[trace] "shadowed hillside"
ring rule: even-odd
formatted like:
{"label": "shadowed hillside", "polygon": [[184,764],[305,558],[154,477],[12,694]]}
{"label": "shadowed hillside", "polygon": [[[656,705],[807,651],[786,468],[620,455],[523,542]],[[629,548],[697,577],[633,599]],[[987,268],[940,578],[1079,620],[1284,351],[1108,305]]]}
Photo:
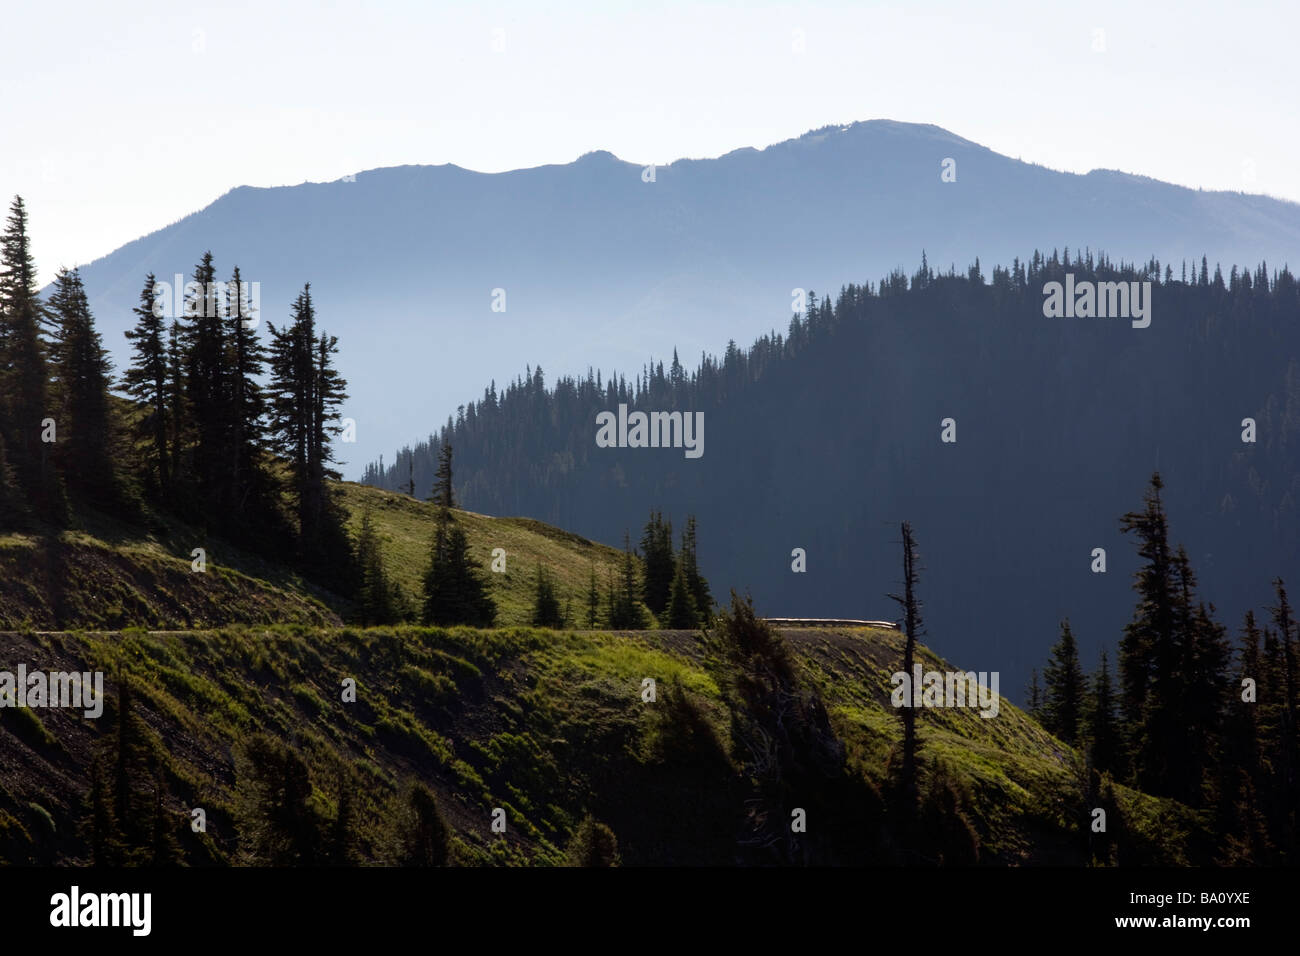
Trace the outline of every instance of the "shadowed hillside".
{"label": "shadowed hillside", "polygon": [[[137,782],[160,807],[152,819],[177,841],[168,858],[194,862],[252,862],[250,740],[257,739],[304,775],[299,815],[316,828],[297,862],[326,859],[341,846],[358,862],[393,862],[394,798],[412,778],[430,786],[449,829],[451,863],[559,864],[580,822],[589,815],[612,828],[624,864],[781,862],[863,863],[941,862],[939,850],[908,856],[888,796],[888,771],[899,733],[887,678],[901,656],[901,634],[870,629],[788,630],[772,652],[790,654],[798,703],[782,733],[754,736],[767,717],[745,705],[744,680],[762,671],[728,668],[725,634],[558,632],[518,629],[331,630],[278,628],[158,635],[140,633],[0,635],[4,661],[26,661],[29,668],[105,671],[108,703],[97,722],[67,710],[0,710],[0,854],[6,862],[88,862],[95,850],[91,760],[111,777],[125,680],[130,680],[134,750],[151,775]],[[942,839],[985,862],[1019,863],[1111,861],[1109,844],[1088,845],[1084,781],[1078,756],[1003,699],[998,717],[985,720],[969,710],[921,714],[923,808],[947,808],[937,820],[960,831]],[[1176,804],[1115,787],[1112,830],[1126,821],[1126,862],[1182,862],[1194,818]],[[752,839],[768,825],[784,831],[793,806],[807,810],[807,833],[782,850]],[[765,759],[752,748],[757,739],[787,740]],[[196,835],[189,824],[195,806],[205,810],[208,832]],[[505,809],[506,833],[491,832],[492,810]],[[655,701],[644,699],[646,677],[658,684]],[[356,681],[355,702],[343,702],[348,678]],[[948,666],[924,651],[926,666]]]}

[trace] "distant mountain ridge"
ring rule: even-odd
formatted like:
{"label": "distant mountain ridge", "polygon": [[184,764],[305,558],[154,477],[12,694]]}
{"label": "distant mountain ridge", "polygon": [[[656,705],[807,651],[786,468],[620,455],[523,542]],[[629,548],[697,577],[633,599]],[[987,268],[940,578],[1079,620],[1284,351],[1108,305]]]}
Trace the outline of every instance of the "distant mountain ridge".
{"label": "distant mountain ridge", "polygon": [[[924,250],[935,267],[1009,261],[1026,250],[1081,243],[1123,261],[1200,259],[1278,265],[1300,259],[1300,205],[1259,196],[1197,191],[1111,170],[1071,175],[1009,158],[934,126],[879,120],[823,128],[763,149],[742,148],[715,159],[685,159],[655,168],[653,182],[645,182],[643,167],[598,150],[568,163],[485,175],[450,165],[393,167],[357,173],[353,181],[233,189],[204,209],[126,245],[81,269],[91,304],[119,370],[130,356],[124,338],[147,271],[170,281],[211,248],[222,277],[238,264],[246,280],[260,282],[263,319],[282,324],[293,296],[310,280],[323,326],[342,340],[341,369],[353,397],[344,413],[357,420],[356,443],[339,449],[350,478],[369,460],[428,431],[492,380],[505,381],[527,366],[543,366],[549,374],[580,373],[590,366],[627,372],[676,346],[684,357],[719,351],[729,339],[744,341],[789,321],[793,289],[832,291],[848,282],[914,265]],[[941,182],[943,160],[955,159],[955,182]]]}

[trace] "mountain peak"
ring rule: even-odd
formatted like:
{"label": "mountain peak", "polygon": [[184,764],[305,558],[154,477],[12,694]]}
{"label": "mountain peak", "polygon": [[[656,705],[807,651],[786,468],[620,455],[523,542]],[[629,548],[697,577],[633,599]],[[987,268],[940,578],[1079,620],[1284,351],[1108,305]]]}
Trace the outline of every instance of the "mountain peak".
{"label": "mountain peak", "polygon": [[600,149],[587,152],[583,154],[575,160],[575,164],[594,164],[599,163],[603,164],[620,163],[624,162],[611,152],[607,150]]}

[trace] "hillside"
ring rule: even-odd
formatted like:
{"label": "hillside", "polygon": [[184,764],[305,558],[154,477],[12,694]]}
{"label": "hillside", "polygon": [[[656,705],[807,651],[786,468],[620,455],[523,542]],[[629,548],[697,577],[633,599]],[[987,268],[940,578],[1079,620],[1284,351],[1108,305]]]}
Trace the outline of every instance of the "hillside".
{"label": "hillside", "polygon": [[[113,741],[121,681],[129,677],[164,799],[163,827],[173,832],[188,863],[239,861],[233,822],[240,806],[239,745],[260,731],[290,746],[310,767],[311,810],[326,821],[338,815],[341,794],[348,793],[357,861],[384,862],[396,787],[414,777],[433,788],[452,833],[452,860],[466,864],[556,864],[580,819],[588,812],[613,828],[625,864],[733,863],[759,852],[737,844],[753,770],[735,739],[746,719],[723,690],[724,672],[693,633],[438,629],[367,630],[280,627],[159,635],[133,631],[109,634],[0,635],[3,660],[38,669],[104,670],[109,703],[98,722],[67,710],[0,709],[0,861],[85,863],[90,761]],[[1089,846],[1077,756],[1003,699],[998,719],[986,720],[969,711],[926,711],[919,722],[927,787],[942,779],[975,830],[983,863],[1084,863],[1112,852],[1102,841]],[[824,701],[833,766],[811,771],[788,804],[808,808],[807,859],[843,863],[889,862],[894,827],[878,796],[899,731],[887,680],[901,654],[900,634],[880,629],[785,631],[801,686]],[[1116,788],[1126,862],[1181,862],[1197,822],[1178,805]],[[505,808],[509,827],[502,837],[489,832],[492,807]],[[197,836],[187,824],[194,806],[206,811],[207,833]],[[642,702],[644,677],[658,681],[658,699]],[[340,700],[344,679],[356,680],[356,703]],[[922,661],[949,667],[925,651]]]}
{"label": "hillside", "polygon": [[[541,564],[554,583],[561,606],[570,601],[572,622],[577,622],[583,615],[592,569],[596,574],[603,602],[608,575],[615,574],[623,552],[530,518],[498,518],[457,509],[454,514],[469,536],[472,557],[479,562],[491,586],[491,594],[498,607],[498,626],[527,625],[531,621],[536,569]],[[427,563],[436,508],[429,502],[345,481],[337,486],[349,516],[348,527],[355,535],[364,512],[369,509],[379,535],[387,569],[416,608]],[[505,571],[490,573],[495,548],[505,550]]]}
{"label": "hillside", "polygon": [[[793,288],[828,290],[915,264],[924,249],[937,267],[1009,261],[1034,249],[1102,247],[1118,260],[1197,261],[1282,264],[1300,248],[1300,205],[1241,193],[1199,191],[1113,171],[1069,174],[1018,161],[936,126],[875,120],[814,130],[796,139],[707,159],[681,159],[657,168],[654,183],[643,182],[642,158],[592,152],[569,163],[485,175],[453,166],[405,166],[359,171],[353,181],[231,189],[208,206],[82,266],[89,302],[119,369],[127,362],[126,331],[147,271],[173,285],[210,249],[222,280],[238,265],[245,280],[260,283],[261,320],[281,324],[303,283],[310,281],[321,305],[320,324],[341,340],[340,372],[352,387],[348,414],[360,424],[345,475],[356,478],[362,466],[454,415],[458,405],[530,365],[554,374],[581,374],[588,367],[629,371],[676,346],[685,358],[743,341],[789,321]],[[941,163],[956,160],[956,181],[941,182]]]}
{"label": "hillside", "polygon": [[[280,623],[336,626],[351,613],[349,601],[310,583],[290,568],[256,556],[162,513],[150,514],[147,525],[83,510],[71,531],[42,527],[0,536],[0,629],[110,629],[134,626],[163,630]],[[524,625],[530,622],[536,567],[542,563],[555,583],[561,604],[570,599],[575,621],[583,608],[591,571],[595,569],[602,591],[622,552],[527,518],[495,518],[458,510],[455,514],[469,535],[471,552],[485,572],[498,606],[499,625]],[[427,565],[434,516],[433,505],[404,495],[347,483],[334,485],[349,516],[347,525],[354,534],[368,508],[379,534],[390,574],[418,608],[422,575]],[[487,574],[495,547],[506,549],[506,571]],[[193,548],[206,549],[206,572],[192,571]]]}
{"label": "hillside", "polygon": [[[1179,262],[1119,267],[1102,253],[1072,249],[940,273],[931,266],[862,280],[814,302],[779,332],[697,361],[690,354],[628,369],[623,377],[519,378],[466,406],[455,424],[366,472],[367,481],[392,489],[413,469],[418,487],[432,481],[436,449],[446,440],[456,449],[458,499],[472,510],[525,514],[596,539],[615,542],[653,506],[677,521],[692,512],[700,523],[700,564],[717,591],[751,589],[764,615],[872,618],[897,571],[899,521],[913,520],[926,566],[927,619],[936,651],[1003,672],[1007,694],[1017,700],[1065,617],[1073,622],[1088,667],[1133,617],[1134,540],[1120,532],[1119,517],[1136,507],[1153,472],[1163,475],[1173,543],[1185,545],[1204,594],[1234,633],[1248,610],[1266,603],[1273,577],[1292,578],[1300,557],[1300,284],[1276,262],[1235,266]],[[1068,276],[1084,282],[1146,282],[1153,318],[1147,329],[1116,318],[1047,318],[1043,288]],[[689,458],[678,448],[600,446],[597,416],[623,405],[629,414],[682,409],[706,424],[701,457]],[[791,551],[806,550],[806,573],[791,572]],[[1097,547],[1106,553],[1105,573],[1091,569]]]}

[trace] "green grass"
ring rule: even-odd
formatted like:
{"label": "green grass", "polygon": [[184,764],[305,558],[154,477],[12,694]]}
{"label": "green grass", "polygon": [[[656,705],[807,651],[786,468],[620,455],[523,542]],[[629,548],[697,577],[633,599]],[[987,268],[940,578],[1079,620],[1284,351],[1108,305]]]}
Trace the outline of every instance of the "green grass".
{"label": "green grass", "polygon": [[[479,563],[490,584],[490,593],[498,607],[498,626],[530,624],[537,566],[541,565],[550,573],[562,609],[569,601],[571,624],[585,620],[590,573],[594,567],[603,606],[609,575],[616,574],[624,552],[527,518],[496,518],[456,509],[455,517],[468,534],[471,557]],[[348,529],[356,535],[364,512],[369,509],[378,534],[389,574],[418,607],[423,575],[428,565],[436,512],[432,503],[346,481],[337,486],[348,515]],[[493,550],[499,548],[505,551],[505,572],[492,572]]]}
{"label": "green grass", "polygon": [[[56,656],[61,665],[105,672],[110,717],[100,723],[52,709],[33,725],[30,711],[6,711],[1,717],[26,722],[0,738],[5,764],[29,770],[0,785],[0,829],[10,834],[0,853],[9,862],[25,861],[21,833],[49,832],[48,813],[67,862],[86,860],[76,835],[96,736],[111,731],[114,698],[123,678],[130,677],[150,734],[163,750],[177,818],[201,804],[210,820],[208,851],[215,860],[232,859],[233,753],[247,736],[261,731],[291,743],[309,763],[322,807],[338,800],[336,766],[348,765],[365,784],[354,789],[363,855],[372,860],[379,851],[386,801],[413,775],[433,787],[454,832],[459,861],[468,864],[553,865],[579,821],[619,780],[657,781],[665,772],[669,687],[678,687],[694,705],[723,752],[731,749],[730,712],[697,644],[676,634],[549,631],[518,627],[489,630],[425,628],[369,629],[286,626],[172,634],[110,633],[6,636],[10,652],[39,666]],[[986,721],[971,711],[924,711],[918,719],[923,771],[944,764],[969,799],[968,810],[987,860],[1032,863],[1054,847],[1067,847],[1080,822],[1079,757],[1005,700],[998,718]],[[804,686],[819,689],[852,770],[881,787],[901,736],[887,681],[902,640],[895,632],[864,629],[790,639]],[[1131,833],[1167,863],[1182,862],[1185,842],[1203,823],[1179,804],[1116,788]],[[492,808],[506,807],[510,826],[505,838],[488,831]],[[641,680],[649,676],[658,683],[658,702],[642,701]],[[344,703],[340,689],[345,678],[356,680],[357,702]],[[925,665],[952,669],[923,649]]]}
{"label": "green grass", "polygon": [[[290,569],[224,542],[166,515],[151,515],[148,529],[95,512],[81,512],[71,528],[0,536],[0,629],[69,629],[111,630],[134,626],[155,630],[187,630],[244,624],[254,626],[287,623],[338,625],[352,613],[351,601],[314,585]],[[498,608],[498,626],[530,624],[537,567],[542,565],[553,579],[561,607],[569,607],[571,625],[585,621],[590,574],[594,568],[603,605],[610,576],[616,574],[623,552],[526,518],[496,518],[458,510],[455,516],[467,532],[472,557],[480,564]],[[435,515],[433,505],[399,494],[346,482],[333,485],[346,512],[349,532],[357,534],[363,512],[370,510],[381,540],[387,569],[415,610],[420,606],[421,583],[429,558]],[[198,546],[206,549],[207,569],[202,574],[192,570],[192,550]],[[493,550],[505,551],[505,571],[492,572]]]}

